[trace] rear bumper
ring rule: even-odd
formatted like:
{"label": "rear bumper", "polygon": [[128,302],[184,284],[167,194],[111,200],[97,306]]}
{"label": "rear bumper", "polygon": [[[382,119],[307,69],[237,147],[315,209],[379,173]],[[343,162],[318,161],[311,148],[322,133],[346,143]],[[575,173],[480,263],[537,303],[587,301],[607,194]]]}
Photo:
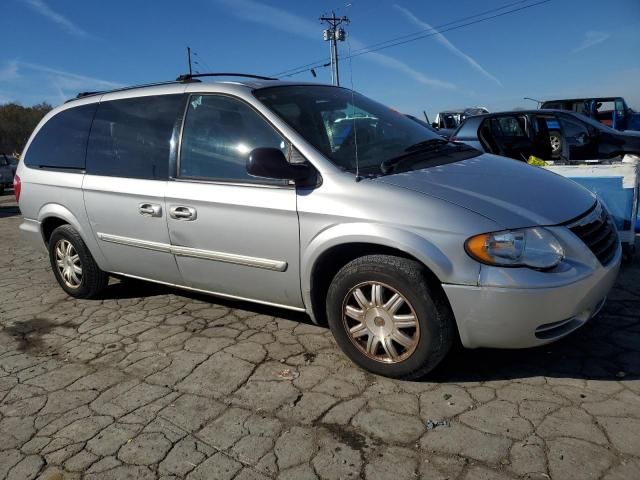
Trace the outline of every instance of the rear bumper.
{"label": "rear bumper", "polygon": [[46,251],[46,248],[41,231],[41,223],[36,220],[24,218],[19,227],[20,234],[22,242],[30,247],[40,251]]}
{"label": "rear bumper", "polygon": [[496,348],[523,348],[543,345],[563,337],[583,325],[599,311],[616,280],[620,265],[621,251],[620,246],[613,260],[606,267],[600,266],[589,275],[559,286],[548,288],[514,288],[453,285],[443,285],[456,319],[462,343],[467,348],[489,347]]}

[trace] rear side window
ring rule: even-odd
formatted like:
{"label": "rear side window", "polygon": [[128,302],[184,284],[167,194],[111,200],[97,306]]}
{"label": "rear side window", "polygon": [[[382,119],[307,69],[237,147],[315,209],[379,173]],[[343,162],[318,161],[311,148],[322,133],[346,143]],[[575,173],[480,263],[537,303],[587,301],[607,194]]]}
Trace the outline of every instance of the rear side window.
{"label": "rear side window", "polygon": [[172,133],[179,112],[183,106],[183,95],[150,96],[102,102],[97,110],[89,139],[87,157],[87,173],[97,175],[159,180],[168,178],[168,166]]}
{"label": "rear side window", "polygon": [[45,123],[32,141],[25,158],[25,165],[34,167],[84,170],[86,153],[87,139],[97,104],[95,103],[71,108],[58,113]]}

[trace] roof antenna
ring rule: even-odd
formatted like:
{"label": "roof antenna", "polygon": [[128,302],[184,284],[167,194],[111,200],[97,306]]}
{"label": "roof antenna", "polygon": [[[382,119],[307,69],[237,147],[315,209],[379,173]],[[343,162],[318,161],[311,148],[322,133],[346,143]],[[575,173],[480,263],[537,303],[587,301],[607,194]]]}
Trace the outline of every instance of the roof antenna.
{"label": "roof antenna", "polygon": [[362,178],[359,173],[359,160],[358,153],[357,132],[355,116],[355,98],[353,82],[352,60],[351,47],[350,41],[348,35],[346,39],[349,51],[349,67],[351,91],[352,107],[352,119],[354,135],[355,154],[356,168],[356,172],[355,181],[359,182]]}
{"label": "roof antenna", "polygon": [[190,47],[187,47],[188,61],[189,72],[189,76],[192,76],[192,70],[191,55],[191,51]]}

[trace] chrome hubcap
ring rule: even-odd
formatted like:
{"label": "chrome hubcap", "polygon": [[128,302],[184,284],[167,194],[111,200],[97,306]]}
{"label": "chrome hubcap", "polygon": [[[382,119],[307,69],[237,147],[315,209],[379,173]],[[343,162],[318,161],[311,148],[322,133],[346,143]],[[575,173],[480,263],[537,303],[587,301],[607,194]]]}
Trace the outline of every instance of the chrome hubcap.
{"label": "chrome hubcap", "polygon": [[556,136],[550,136],[550,140],[552,151],[556,152],[557,151],[560,149],[560,138]]}
{"label": "chrome hubcap", "polygon": [[346,296],[343,303],[343,323],[351,341],[364,355],[377,361],[388,363],[394,363],[402,361],[408,357],[414,352],[420,337],[420,331],[416,313],[406,298],[393,288],[380,282],[364,282],[352,288]]}
{"label": "chrome hubcap", "polygon": [[65,284],[71,288],[77,288],[81,285],[82,279],[82,266],[77,252],[71,243],[67,240],[62,239],[58,241],[55,247],[55,259],[58,270]]}

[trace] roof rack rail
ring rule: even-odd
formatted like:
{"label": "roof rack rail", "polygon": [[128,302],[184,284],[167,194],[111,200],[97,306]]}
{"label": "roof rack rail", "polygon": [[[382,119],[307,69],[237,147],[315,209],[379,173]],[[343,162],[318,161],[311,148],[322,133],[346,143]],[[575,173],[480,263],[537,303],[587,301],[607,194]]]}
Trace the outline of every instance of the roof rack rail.
{"label": "roof rack rail", "polygon": [[276,78],[263,76],[250,74],[236,73],[199,73],[195,74],[183,74],[177,77],[176,81],[181,82],[186,82],[191,81],[200,77],[219,77],[224,76],[237,77],[250,78],[262,80],[279,80]]}
{"label": "roof rack rail", "polygon": [[84,98],[92,96],[106,94],[108,93],[125,91],[139,88],[156,86],[169,85],[178,83],[183,82],[201,82],[197,79],[186,79],[188,80],[180,81],[176,80],[172,81],[167,81],[150,83],[146,84],[140,84],[118,88],[110,90],[100,91],[95,91],[83,92],[79,93],[76,97],[68,100],[65,103],[72,101],[76,99]]}

